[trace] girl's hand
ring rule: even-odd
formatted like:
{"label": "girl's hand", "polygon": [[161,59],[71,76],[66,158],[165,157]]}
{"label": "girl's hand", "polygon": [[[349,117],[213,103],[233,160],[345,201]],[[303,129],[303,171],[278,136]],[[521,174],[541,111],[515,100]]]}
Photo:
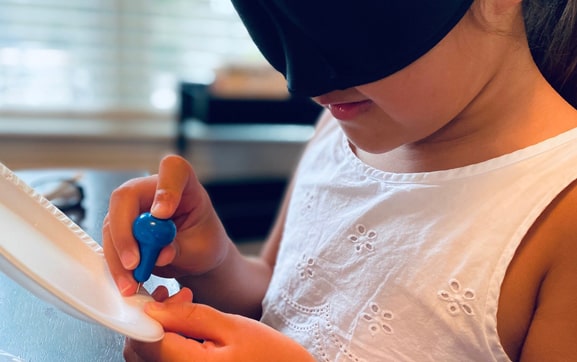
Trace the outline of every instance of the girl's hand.
{"label": "girl's hand", "polygon": [[104,221],[103,232],[103,243],[104,253],[112,275],[122,295],[132,295],[136,290],[137,284],[132,275],[140,260],[137,243],[132,234],[132,223],[142,212],[150,211],[154,217],[165,219],[171,218],[177,226],[177,236],[173,242],[162,250],[156,264],[155,274],[169,278],[203,274],[217,267],[225,259],[231,243],[215,211],[205,190],[199,182],[190,164],[181,157],[173,155],[165,157],[161,162],[158,175],[130,180],[119,187],[111,195],[109,211]]}
{"label": "girl's hand", "polygon": [[[236,315],[222,313],[205,305],[192,303],[192,292],[184,287],[180,292],[163,302],[150,302],[145,307],[145,312],[162,324],[165,330],[165,337],[160,342],[152,343],[145,343],[127,339],[124,352],[124,357],[128,362],[139,361],[259,361],[315,361],[302,346],[275,330],[257,321]],[[161,293],[155,292],[155,299]]]}

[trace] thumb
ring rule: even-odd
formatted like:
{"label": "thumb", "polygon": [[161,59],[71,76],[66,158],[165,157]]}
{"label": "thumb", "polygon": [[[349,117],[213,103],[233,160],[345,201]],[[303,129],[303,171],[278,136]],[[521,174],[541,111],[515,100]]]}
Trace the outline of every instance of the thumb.
{"label": "thumb", "polygon": [[167,219],[173,216],[181,201],[182,195],[190,179],[195,177],[194,171],[188,162],[180,156],[174,155],[168,155],[161,160],[158,173],[157,185],[153,202],[151,206],[151,213],[156,217],[163,219]]}
{"label": "thumb", "polygon": [[191,303],[187,295],[191,295],[190,291],[185,288],[183,290],[163,303],[157,302],[153,302],[145,304],[145,312],[160,323],[166,332],[172,332],[199,340],[206,340],[211,341],[217,344],[224,344],[226,331],[230,331],[234,326],[234,320],[233,316],[219,311],[206,305],[201,304]]}

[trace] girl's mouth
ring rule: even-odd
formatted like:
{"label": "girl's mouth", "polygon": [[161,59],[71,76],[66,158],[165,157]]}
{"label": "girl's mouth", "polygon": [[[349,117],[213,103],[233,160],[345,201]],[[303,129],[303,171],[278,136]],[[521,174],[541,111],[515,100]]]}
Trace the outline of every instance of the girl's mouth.
{"label": "girl's mouth", "polygon": [[366,100],[357,102],[337,103],[331,103],[326,106],[334,117],[340,120],[352,120],[357,117],[362,113],[369,109],[373,102],[369,100]]}

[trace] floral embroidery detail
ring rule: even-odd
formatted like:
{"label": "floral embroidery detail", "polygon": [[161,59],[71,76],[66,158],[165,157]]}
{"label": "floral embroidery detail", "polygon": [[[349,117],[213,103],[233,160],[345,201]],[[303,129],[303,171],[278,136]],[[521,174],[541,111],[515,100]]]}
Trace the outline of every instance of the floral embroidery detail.
{"label": "floral embroidery detail", "polygon": [[393,312],[386,310],[382,310],[377,303],[371,302],[369,305],[369,313],[362,313],[361,317],[365,322],[369,323],[368,329],[373,336],[379,333],[391,334],[395,333],[392,327],[389,323],[394,317]]}
{"label": "floral embroidery detail", "polygon": [[314,259],[303,254],[302,259],[301,261],[297,263],[297,270],[299,271],[299,275],[301,279],[312,278],[314,277],[314,269],[315,261]]}
{"label": "floral embroidery detail", "polygon": [[469,288],[462,289],[460,282],[456,279],[451,279],[448,283],[451,291],[443,290],[439,290],[437,294],[439,298],[447,303],[447,308],[450,314],[455,315],[459,314],[461,311],[470,316],[475,315],[474,310],[470,303],[471,301],[475,300],[476,296],[475,291]]}
{"label": "floral embroidery detail", "polygon": [[356,230],[357,234],[352,234],[348,236],[348,240],[352,242],[355,246],[355,250],[360,253],[364,249],[370,251],[374,251],[374,246],[373,244],[377,236],[377,232],[374,230],[367,230],[366,226],[362,224],[356,224]]}
{"label": "floral embroidery detail", "polygon": [[282,301],[292,308],[293,310],[306,315],[305,324],[301,324],[295,323],[292,319],[277,311],[273,312],[281,318],[285,324],[294,330],[304,334],[311,335],[314,341],[314,347],[319,357],[319,361],[329,362],[335,360],[333,351],[329,351],[327,347],[337,348],[339,352],[349,360],[355,362],[365,362],[367,361],[357,356],[350,348],[347,342],[343,341],[341,337],[334,331],[334,327],[331,321],[331,308],[329,304],[325,304],[318,306],[309,306],[303,305],[292,299],[285,290],[281,295]]}

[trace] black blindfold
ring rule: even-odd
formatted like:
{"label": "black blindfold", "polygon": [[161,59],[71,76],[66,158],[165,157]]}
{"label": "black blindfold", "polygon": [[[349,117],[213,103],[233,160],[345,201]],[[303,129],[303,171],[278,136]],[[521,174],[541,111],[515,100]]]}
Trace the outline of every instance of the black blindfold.
{"label": "black blindfold", "polygon": [[308,96],[314,96],[379,80],[407,66],[431,49],[454,27],[467,11],[473,0],[286,0],[231,0],[254,41],[267,60],[287,79],[289,89],[292,93]]}

